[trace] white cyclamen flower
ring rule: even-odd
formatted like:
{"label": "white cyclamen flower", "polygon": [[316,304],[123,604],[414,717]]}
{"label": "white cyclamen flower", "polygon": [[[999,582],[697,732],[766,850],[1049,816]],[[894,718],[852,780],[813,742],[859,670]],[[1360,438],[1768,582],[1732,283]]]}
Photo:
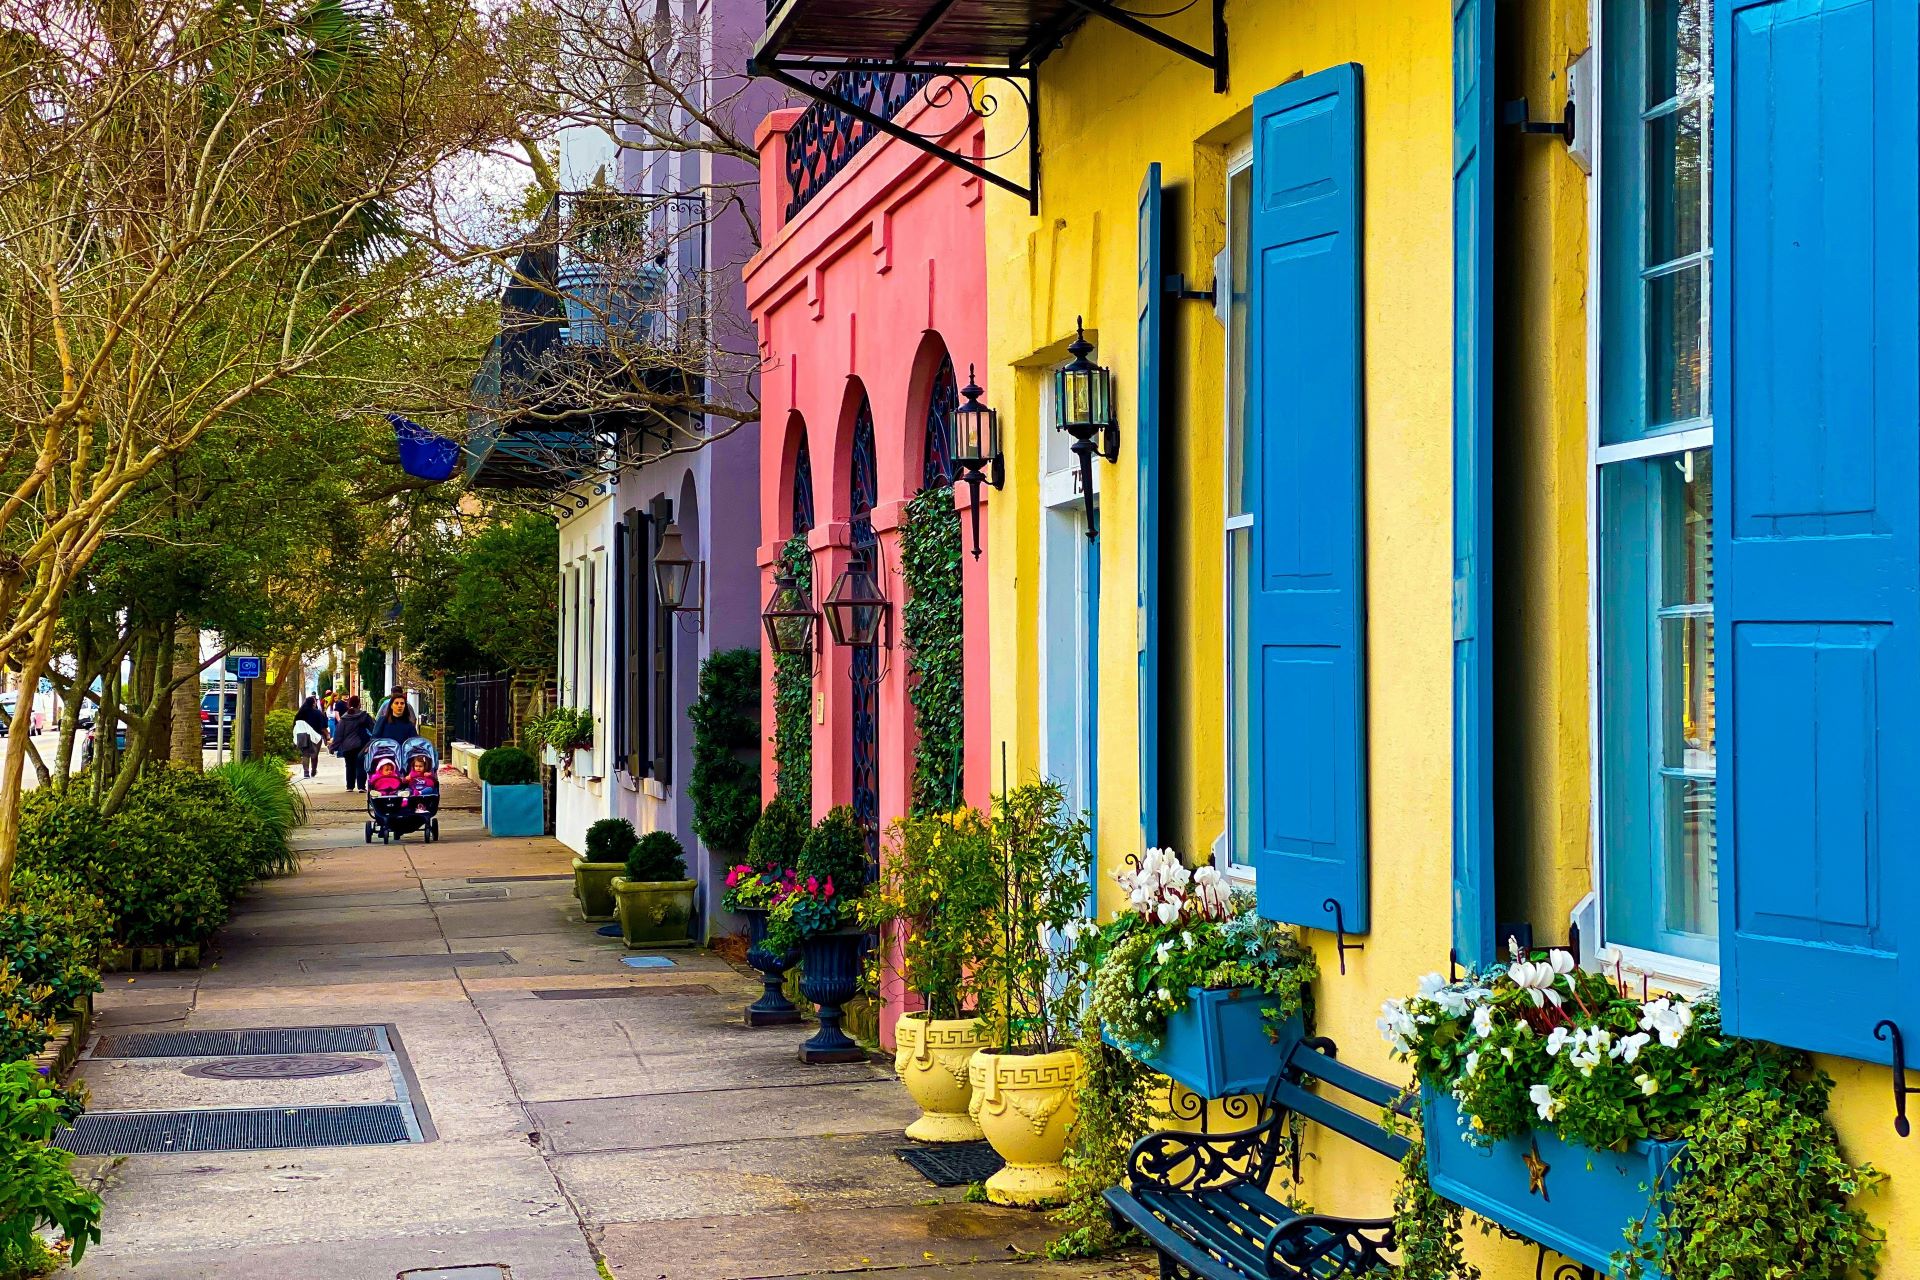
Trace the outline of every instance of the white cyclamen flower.
{"label": "white cyclamen flower", "polygon": [[1549,1002],[1558,1007],[1562,1002],[1562,996],[1554,988],[1559,977],[1550,962],[1532,962],[1521,960],[1509,965],[1508,976],[1539,1009]]}
{"label": "white cyclamen flower", "polygon": [[1172,901],[1162,901],[1155,910],[1159,923],[1171,925],[1179,918],[1180,910],[1179,903]]}
{"label": "white cyclamen flower", "polygon": [[1669,1048],[1677,1047],[1693,1019],[1691,1008],[1686,1002],[1663,997],[1644,1004],[1639,1025],[1642,1030],[1656,1033],[1662,1045]]}
{"label": "white cyclamen flower", "polygon": [[1552,1121],[1561,1109],[1561,1103],[1552,1096],[1549,1086],[1541,1083],[1529,1087],[1529,1099],[1535,1107],[1540,1118],[1544,1121]]}
{"label": "white cyclamen flower", "polygon": [[1509,1063],[1514,1062],[1515,1058],[1514,1050],[1510,1047],[1502,1047],[1501,1052],[1504,1059]]}
{"label": "white cyclamen flower", "polygon": [[1480,1053],[1476,1050],[1468,1053],[1464,1061],[1465,1071],[1469,1075],[1477,1073],[1479,1067]]}
{"label": "white cyclamen flower", "polygon": [[1410,1051],[1413,1038],[1418,1034],[1418,1026],[1408,1014],[1405,1003],[1399,1000],[1388,1000],[1382,1005],[1381,1016],[1375,1024],[1396,1054],[1404,1054]]}
{"label": "white cyclamen flower", "polygon": [[1547,962],[1554,974],[1563,976],[1571,974],[1577,966],[1575,959],[1570,952],[1563,950],[1551,950]]}
{"label": "white cyclamen flower", "polygon": [[1659,1091],[1659,1083],[1649,1075],[1643,1073],[1635,1076],[1635,1081],[1639,1086],[1643,1094],[1647,1096],[1655,1096]]}
{"label": "white cyclamen flower", "polygon": [[1492,1010],[1490,1006],[1482,1005],[1475,1009],[1472,1020],[1472,1028],[1474,1035],[1483,1038],[1491,1035],[1494,1029],[1493,1025]]}

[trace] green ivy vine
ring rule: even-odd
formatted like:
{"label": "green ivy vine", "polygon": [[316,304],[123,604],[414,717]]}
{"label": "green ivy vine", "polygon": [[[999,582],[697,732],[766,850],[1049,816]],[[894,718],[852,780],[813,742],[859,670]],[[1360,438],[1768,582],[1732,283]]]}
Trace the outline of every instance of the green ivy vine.
{"label": "green ivy vine", "polygon": [[909,696],[915,713],[917,736],[912,791],[912,811],[916,814],[948,811],[962,803],[965,695],[961,523],[949,487],[925,488],[908,502],[901,534],[901,565],[907,593],[902,617],[903,637],[908,660]]}
{"label": "green ivy vine", "polygon": [[694,833],[712,849],[738,853],[746,849],[760,811],[760,780],[757,750],[760,739],[759,707],[760,685],[758,650],[741,648],[713,652],[701,665],[698,696],[686,711],[693,728],[692,769],[688,785]]}
{"label": "green ivy vine", "polygon": [[[812,674],[810,654],[774,653],[774,761],[777,792],[803,814],[811,814]],[[794,578],[803,593],[812,590],[811,558],[806,533],[795,533],[780,551],[780,568]]]}

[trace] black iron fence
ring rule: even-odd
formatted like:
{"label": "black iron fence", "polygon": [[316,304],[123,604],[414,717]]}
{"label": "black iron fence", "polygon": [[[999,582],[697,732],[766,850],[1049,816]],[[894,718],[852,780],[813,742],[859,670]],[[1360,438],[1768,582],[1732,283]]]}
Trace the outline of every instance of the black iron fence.
{"label": "black iron fence", "polygon": [[452,739],[466,742],[483,749],[501,745],[512,738],[511,676],[476,674],[458,677],[454,681],[448,721]]}
{"label": "black iron fence", "polygon": [[840,72],[825,86],[832,101],[814,101],[787,132],[786,175],[792,195],[785,216],[793,219],[864,146],[883,133],[837,104],[852,103],[879,117],[890,120],[931,82],[927,73]]}

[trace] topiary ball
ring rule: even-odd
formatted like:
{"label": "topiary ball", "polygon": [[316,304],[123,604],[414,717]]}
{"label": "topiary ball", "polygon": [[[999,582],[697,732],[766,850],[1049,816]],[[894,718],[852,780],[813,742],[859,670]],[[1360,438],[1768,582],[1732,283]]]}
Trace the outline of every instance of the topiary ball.
{"label": "topiary ball", "polygon": [[624,862],[635,847],[638,837],[630,821],[619,818],[605,818],[592,823],[587,829],[585,837],[585,859],[592,862]]}
{"label": "topiary ball", "polygon": [[654,831],[641,836],[626,857],[626,879],[631,882],[677,882],[687,879],[684,846],[671,832]]}
{"label": "topiary ball", "polygon": [[831,878],[837,896],[849,898],[859,895],[867,886],[869,861],[866,835],[850,806],[840,805],[829,811],[809,833],[801,851],[797,870],[801,882],[814,877],[823,883]]}
{"label": "topiary ball", "polygon": [[480,782],[495,785],[526,785],[537,781],[537,764],[532,755],[515,746],[500,746],[488,750],[481,755],[477,767]]}

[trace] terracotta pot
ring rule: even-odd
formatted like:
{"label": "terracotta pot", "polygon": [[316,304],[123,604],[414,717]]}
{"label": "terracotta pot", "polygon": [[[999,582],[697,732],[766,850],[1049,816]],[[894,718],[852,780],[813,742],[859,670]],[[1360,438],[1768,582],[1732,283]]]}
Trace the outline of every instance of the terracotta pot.
{"label": "terracotta pot", "polygon": [[980,1126],[968,1113],[972,1094],[968,1078],[970,1059],[985,1045],[988,1033],[985,1024],[977,1019],[932,1019],[923,1013],[903,1014],[895,1026],[895,1070],[923,1115],[904,1130],[907,1138],[930,1143],[974,1142],[984,1137]]}
{"label": "terracotta pot", "polygon": [[1077,1111],[1075,1091],[1083,1066],[1079,1051],[1071,1049],[1042,1054],[1003,1054],[980,1050],[968,1064],[972,1096],[970,1113],[1006,1166],[987,1180],[985,1189],[991,1202],[1018,1207],[1048,1207],[1065,1202],[1068,1173],[1061,1162]]}

